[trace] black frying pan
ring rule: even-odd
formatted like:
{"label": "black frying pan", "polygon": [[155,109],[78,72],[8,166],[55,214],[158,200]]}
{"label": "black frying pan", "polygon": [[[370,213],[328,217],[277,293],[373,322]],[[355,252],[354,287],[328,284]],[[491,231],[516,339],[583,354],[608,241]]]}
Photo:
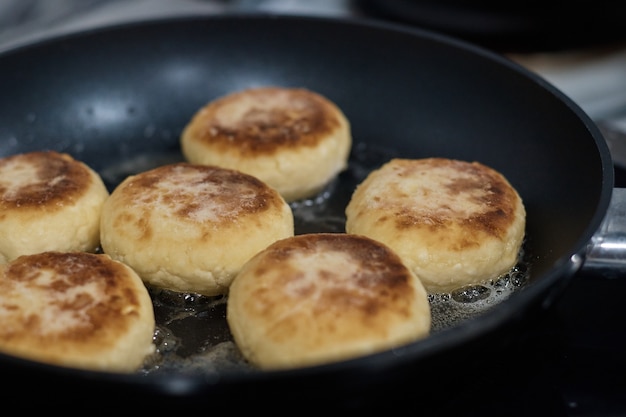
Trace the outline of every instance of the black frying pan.
{"label": "black frying pan", "polygon": [[[551,306],[584,260],[587,245],[608,210],[613,188],[613,168],[608,148],[596,127],[578,106],[542,79],[501,57],[471,45],[424,31],[379,23],[282,16],[233,16],[205,18],[183,18],[126,25],[55,38],[0,54],[0,156],[47,148],[68,152],[104,174],[110,188],[123,175],[148,168],[150,164],[179,159],[179,134],[194,112],[212,98],[246,87],[262,85],[303,86],[324,94],[342,107],[352,124],[355,147],[365,146],[379,162],[391,155],[410,157],[442,156],[483,162],[503,172],[523,197],[527,210],[527,255],[531,261],[528,282],[508,298],[482,314],[399,349],[336,364],[282,372],[234,371],[122,375],[70,370],[0,355],[0,364],[4,381],[15,380],[15,390],[25,390],[43,401],[60,399],[52,387],[59,387],[68,403],[86,402],[115,407],[128,401],[143,407],[164,403],[180,407],[197,405],[209,412],[212,406],[247,407],[295,405],[309,409],[316,404],[353,407],[375,403],[384,405],[410,395],[418,404],[449,395],[458,387],[449,371],[459,366],[471,373],[476,358],[468,357],[468,352],[481,352],[481,346],[507,345],[518,329]],[[342,175],[352,181],[339,190],[335,203],[340,211],[361,173],[349,171]]]}

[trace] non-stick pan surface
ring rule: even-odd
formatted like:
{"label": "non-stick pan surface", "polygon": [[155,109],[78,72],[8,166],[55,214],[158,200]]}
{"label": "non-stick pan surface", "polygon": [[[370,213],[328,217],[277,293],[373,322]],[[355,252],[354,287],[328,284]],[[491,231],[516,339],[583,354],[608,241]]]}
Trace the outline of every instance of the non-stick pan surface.
{"label": "non-stick pan surface", "polygon": [[[458,357],[502,329],[511,328],[551,305],[583,260],[584,248],[606,213],[613,186],[613,169],[607,146],[593,123],[573,102],[543,80],[506,59],[476,47],[434,33],[381,23],[287,16],[240,16],[193,17],[136,23],[64,36],[7,51],[0,55],[0,156],[46,148],[67,152],[101,172],[112,189],[121,176],[146,169],[151,163],[180,158],[178,135],[193,113],[211,99],[249,86],[274,85],[305,87],[320,92],[336,102],[350,119],[356,149],[366,147],[375,158],[439,156],[480,161],[501,171],[519,191],[527,208],[527,256],[531,259],[528,282],[511,296],[482,315],[400,349],[332,365],[282,372],[210,372],[205,374],[121,375],[77,371],[48,366],[0,355],[4,378],[15,378],[17,389],[37,390],[39,396],[56,383],[68,388],[69,401],[104,399],[114,405],[129,399],[154,404],[154,400],[211,406],[228,401],[232,406],[245,405],[246,399],[273,404],[344,399],[347,403],[375,398],[389,387],[414,389],[444,370]],[[349,186],[338,195],[338,205],[349,199]],[[358,180],[363,173],[346,172]]]}

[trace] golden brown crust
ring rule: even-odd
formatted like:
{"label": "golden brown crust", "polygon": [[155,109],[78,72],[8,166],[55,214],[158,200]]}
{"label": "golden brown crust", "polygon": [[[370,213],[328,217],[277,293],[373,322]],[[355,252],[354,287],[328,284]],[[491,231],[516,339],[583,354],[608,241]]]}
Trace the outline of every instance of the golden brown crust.
{"label": "golden brown crust", "polygon": [[290,147],[315,147],[331,133],[340,127],[336,107],[323,97],[308,90],[295,88],[291,89],[272,87],[265,87],[240,91],[211,102],[196,116],[190,127],[189,134],[194,136],[196,140],[209,144],[219,151],[237,152],[246,157],[262,154],[272,154]]}
{"label": "golden brown crust", "polygon": [[44,204],[47,210],[62,210],[63,202],[77,200],[86,192],[93,180],[88,168],[68,155],[52,151],[43,151],[14,155],[0,159],[0,217],[5,210],[35,208],[40,208]]}
{"label": "golden brown crust", "polygon": [[[141,240],[151,240],[155,235],[153,227],[158,226],[159,222],[150,222],[156,207],[161,212],[166,212],[168,217],[182,222],[202,224],[206,234],[211,233],[216,228],[207,226],[208,222],[218,224],[222,228],[239,223],[244,216],[251,219],[267,211],[282,210],[285,203],[277,193],[255,177],[237,171],[211,166],[206,166],[183,163],[176,163],[159,167],[128,178],[115,194],[117,208],[130,208],[113,224],[117,227],[125,228],[124,223],[135,223],[135,228],[142,231]],[[204,234],[200,239],[206,239]]]}
{"label": "golden brown crust", "polygon": [[331,101],[319,94],[306,89],[267,86],[242,90],[216,99],[197,111],[182,132],[180,141],[182,152],[188,162],[207,165],[215,165],[241,171],[257,177],[278,191],[288,201],[310,197],[321,191],[337,174],[346,168],[352,142],[349,122],[341,110]]}
{"label": "golden brown crust", "polygon": [[54,250],[59,251],[96,251],[99,245],[99,221],[102,205],[109,195],[107,188],[98,174],[83,162],[73,159],[70,155],[53,151],[42,151],[13,155],[0,159],[0,234],[4,237],[0,242],[0,262],[8,262],[22,255]]}
{"label": "golden brown crust", "polygon": [[[418,178],[423,175],[435,175],[437,169],[444,173],[435,184],[436,188],[424,183],[420,191],[422,200],[420,205],[408,207],[403,204],[404,193],[399,182],[389,181],[388,196],[396,194],[399,198],[386,198],[378,202],[378,207],[388,207],[393,211],[396,227],[400,230],[415,228],[423,228],[435,233],[455,224],[467,231],[463,239],[450,243],[449,249],[462,251],[465,247],[479,245],[474,237],[486,234],[498,239],[505,239],[506,232],[514,221],[519,199],[515,191],[501,174],[478,162],[469,162],[439,158],[428,158],[417,161],[397,159],[393,162],[395,173],[401,182],[403,178]],[[424,200],[433,198],[434,204],[429,204]]]}
{"label": "golden brown crust", "polygon": [[103,250],[113,258],[126,263],[136,270],[145,282],[157,287],[176,291],[215,295],[226,293],[235,274],[252,255],[277,239],[293,235],[294,227],[291,209],[278,192],[253,176],[235,170],[205,165],[196,165],[182,162],[162,166],[128,177],[111,193],[111,197],[105,202],[101,218],[101,243]]}
{"label": "golden brown crust", "polygon": [[516,263],[524,235],[525,223],[525,210],[519,195],[503,175],[484,164],[443,158],[405,159],[398,158],[390,161],[371,173],[356,189],[346,209],[346,232],[366,235],[386,243],[402,256],[405,262],[422,280],[429,292],[446,292],[465,285],[483,282],[507,271]]}
{"label": "golden brown crust", "polygon": [[0,277],[0,350],[21,356],[54,364],[116,371],[131,371],[142,363],[142,358],[152,351],[151,341],[154,324],[151,301],[140,279],[123,264],[112,261],[108,256],[84,253],[45,252],[38,254],[20,257],[5,266]]}
{"label": "golden brown crust", "polygon": [[[338,310],[353,309],[365,324],[378,314],[390,309],[403,318],[409,316],[407,305],[412,302],[410,273],[401,262],[397,255],[390,250],[368,239],[348,239],[342,234],[320,234],[303,236],[274,244],[256,264],[258,278],[262,280],[268,271],[281,270],[280,274],[269,276],[265,286],[252,293],[255,303],[248,305],[250,314],[264,316],[268,319],[272,320],[272,310],[276,307],[274,298],[277,294],[276,289],[292,286],[297,288],[288,301],[294,305],[308,300],[313,292],[322,291],[312,314],[322,316],[330,309]],[[330,269],[324,264],[318,265],[316,275],[323,284],[314,280],[306,280],[302,273],[302,267],[298,261],[302,256],[315,256],[326,253],[337,253],[346,256],[346,261],[351,264],[351,269],[337,270]],[[279,296],[280,301],[286,301]]]}
{"label": "golden brown crust", "polygon": [[380,243],[362,236],[324,233],[300,235],[277,241],[252,259],[235,279],[229,295],[228,320],[238,346],[250,361],[263,368],[279,368],[307,365],[344,359],[389,348],[427,335],[430,327],[430,312],[425,291],[418,279],[406,267],[395,253]]}

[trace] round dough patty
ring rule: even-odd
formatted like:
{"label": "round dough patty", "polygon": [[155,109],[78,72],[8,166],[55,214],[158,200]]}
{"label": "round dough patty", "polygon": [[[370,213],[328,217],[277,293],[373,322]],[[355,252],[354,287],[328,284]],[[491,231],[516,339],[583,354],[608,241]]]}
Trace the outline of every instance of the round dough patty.
{"label": "round dough patty", "polygon": [[212,295],[226,294],[232,280],[243,264],[256,253],[274,241],[294,234],[293,214],[289,206],[276,190],[254,177],[235,170],[211,166],[176,163],[163,166],[128,177],[114,190],[104,204],[101,219],[101,244],[104,252],[132,267],[146,283],[167,290]]}
{"label": "round dough patty", "polygon": [[356,188],[346,209],[346,232],[365,235],[387,244],[399,254],[407,265],[422,281],[429,293],[445,293],[467,285],[482,283],[509,271],[517,263],[525,232],[525,208],[519,195],[503,175],[484,164],[442,158],[394,159],[373,172]]}
{"label": "round dough patty", "polygon": [[198,111],[185,128],[181,136],[181,148],[187,162],[221,166],[242,171],[257,177],[278,190],[287,202],[313,196],[346,168],[352,141],[349,122],[340,109],[332,102],[319,94],[305,89],[273,87],[262,87],[239,91],[212,101]]}
{"label": "round dough patty", "polygon": [[155,351],[153,340],[155,325],[152,301],[141,279],[127,265],[111,260],[107,255],[82,252],[45,252],[20,257],[0,267],[0,351],[23,358],[56,365],[82,369],[118,372],[133,372],[143,364],[146,357]]}
{"label": "round dough patty", "polygon": [[387,246],[366,237],[340,233],[301,234],[275,242],[258,254],[245,265],[232,284],[227,305],[227,320],[236,343],[244,356],[253,364],[263,369],[293,368],[339,361],[388,349],[422,338],[429,334],[431,321],[430,307],[425,289],[419,280]]}
{"label": "round dough patty", "polygon": [[84,251],[93,252],[99,247],[99,227],[101,207],[109,193],[99,175],[84,163],[74,159],[70,155],[51,151],[42,151],[13,155],[0,159],[0,263],[8,262],[22,255],[52,250],[65,251]]}

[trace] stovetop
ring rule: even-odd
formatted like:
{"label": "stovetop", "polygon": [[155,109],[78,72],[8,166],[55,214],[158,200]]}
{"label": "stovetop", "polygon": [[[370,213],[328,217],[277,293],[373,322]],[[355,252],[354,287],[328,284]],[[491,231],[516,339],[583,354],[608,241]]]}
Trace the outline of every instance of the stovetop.
{"label": "stovetop", "polygon": [[[626,277],[611,279],[588,275],[584,270],[573,278],[569,287],[553,308],[532,322],[513,345],[475,353],[481,371],[468,375],[458,374],[464,380],[463,389],[447,393],[447,400],[440,405],[441,414],[528,416],[611,416],[626,415],[626,316],[624,308],[626,297]],[[52,33],[127,20],[185,13],[226,13],[230,11],[259,11],[389,19],[393,20],[396,16],[379,14],[362,6],[364,2],[344,0],[179,0],[175,2],[164,0],[5,0],[0,6],[0,49]],[[626,131],[626,43],[611,32],[612,39],[595,39],[595,44],[578,48],[574,45],[563,45],[559,48],[526,50],[498,51],[543,76],[575,101],[604,130],[610,128],[619,133]],[[616,163],[616,187],[626,187],[626,158],[619,148],[626,145],[616,136],[610,144]],[[407,401],[406,412],[420,412],[419,387],[416,387],[416,398]],[[412,2],[403,0],[404,6]]]}

